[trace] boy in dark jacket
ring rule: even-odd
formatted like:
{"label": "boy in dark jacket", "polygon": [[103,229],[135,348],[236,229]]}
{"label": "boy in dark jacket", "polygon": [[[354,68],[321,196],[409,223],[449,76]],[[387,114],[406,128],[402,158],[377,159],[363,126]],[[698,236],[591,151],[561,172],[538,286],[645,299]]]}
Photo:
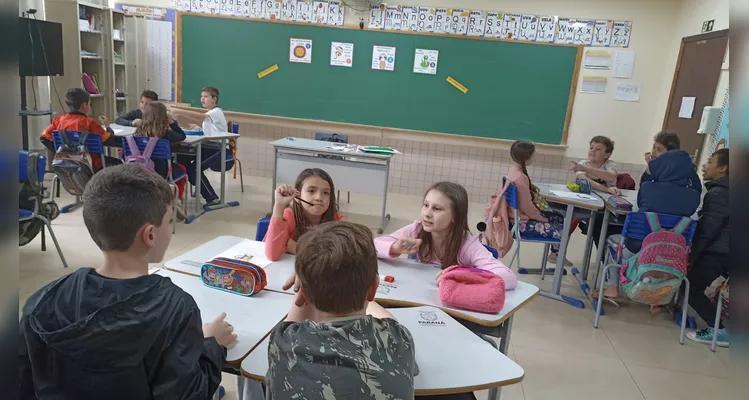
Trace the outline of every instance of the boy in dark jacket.
{"label": "boy in dark jacket", "polygon": [[[728,277],[729,258],[729,149],[721,149],[716,151],[702,168],[703,175],[707,192],[704,197],[703,205],[699,213],[700,217],[691,248],[688,277],[690,284],[689,303],[698,315],[708,324],[708,328],[695,332],[688,332],[687,337],[692,340],[705,343],[711,343],[714,329],[714,319],[717,311],[716,304],[712,303],[705,294],[705,289],[711,285],[714,280],[722,276]],[[717,345],[728,347],[728,336],[721,322],[719,329]]]}
{"label": "boy in dark jacket", "polygon": [[156,92],[149,90],[144,90],[141,95],[138,109],[133,110],[121,115],[116,119],[115,123],[119,125],[137,127],[141,124],[143,117],[143,113],[147,104],[153,101],[158,101],[159,99]]}
{"label": "boy in dark jacket", "polygon": [[227,346],[232,345],[236,337],[222,315],[211,323],[202,325],[200,311],[192,297],[163,276],[148,274],[149,263],[161,262],[171,238],[172,191],[166,181],[155,173],[149,173],[141,165],[127,164],[105,169],[94,175],[85,188],[83,218],[93,240],[103,252],[103,264],[98,269],[82,268],[47,285],[30,297],[23,309],[20,322],[19,363],[21,399],[209,399],[218,389]]}

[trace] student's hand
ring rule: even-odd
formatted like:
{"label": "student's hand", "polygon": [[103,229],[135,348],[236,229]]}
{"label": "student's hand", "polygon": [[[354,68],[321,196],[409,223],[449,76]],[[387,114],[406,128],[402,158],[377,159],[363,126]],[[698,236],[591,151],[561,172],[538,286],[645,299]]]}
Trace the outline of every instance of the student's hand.
{"label": "student's hand", "polygon": [[444,270],[440,269],[436,276],[435,275],[435,280],[436,280],[438,287],[441,280],[441,278],[443,274]]}
{"label": "student's hand", "polygon": [[202,127],[195,124],[190,124],[189,126],[189,130],[201,130],[202,128]]}
{"label": "student's hand", "polygon": [[569,161],[573,164],[571,168],[571,171],[578,172],[585,172],[586,169],[587,168],[574,161]]}
{"label": "student's hand", "polygon": [[301,287],[301,282],[297,276],[296,274],[292,274],[287,280],[283,286],[282,285],[282,289],[285,291],[293,287],[293,289],[295,293],[299,292],[299,291]]}
{"label": "student's hand", "polygon": [[390,250],[391,254],[410,254],[418,252],[420,245],[423,241],[420,239],[404,238],[400,238],[392,245]]}
{"label": "student's hand", "polygon": [[286,250],[287,253],[290,254],[296,254],[297,242],[292,239],[289,239],[287,243]]}
{"label": "student's hand", "polygon": [[608,187],[606,191],[607,193],[618,196],[619,195],[621,195],[621,191],[618,188],[614,187]]}
{"label": "student's hand", "polygon": [[142,120],[140,119],[136,119],[132,121],[132,126],[137,127],[141,125]]}
{"label": "student's hand", "polygon": [[231,348],[236,343],[237,335],[233,333],[233,328],[229,323],[225,321],[226,313],[224,312],[211,322],[203,325],[203,329],[204,337],[207,338],[213,337],[222,347]]}
{"label": "student's hand", "polygon": [[99,116],[98,119],[100,124],[105,126],[108,127],[109,127],[110,123],[110,120],[105,116]]}
{"label": "student's hand", "polygon": [[292,185],[281,185],[275,190],[274,195],[275,200],[274,207],[279,207],[283,209],[289,206],[294,199],[294,197],[300,195],[299,191]]}
{"label": "student's hand", "polygon": [[644,157],[646,164],[647,164],[655,158],[651,152],[646,152],[644,156]]}

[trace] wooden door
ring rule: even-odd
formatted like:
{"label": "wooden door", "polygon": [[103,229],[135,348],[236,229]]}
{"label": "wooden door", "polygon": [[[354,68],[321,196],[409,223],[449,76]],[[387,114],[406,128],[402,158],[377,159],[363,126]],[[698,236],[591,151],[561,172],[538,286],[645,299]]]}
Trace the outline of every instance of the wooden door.
{"label": "wooden door", "polygon": [[[669,100],[662,129],[679,134],[681,149],[689,152],[695,162],[699,159],[699,153],[702,147],[704,135],[697,133],[704,107],[713,105],[722,66],[728,43],[728,30],[725,30],[683,38],[675,72]],[[684,97],[695,97],[694,109],[690,118],[683,118],[679,116]]]}

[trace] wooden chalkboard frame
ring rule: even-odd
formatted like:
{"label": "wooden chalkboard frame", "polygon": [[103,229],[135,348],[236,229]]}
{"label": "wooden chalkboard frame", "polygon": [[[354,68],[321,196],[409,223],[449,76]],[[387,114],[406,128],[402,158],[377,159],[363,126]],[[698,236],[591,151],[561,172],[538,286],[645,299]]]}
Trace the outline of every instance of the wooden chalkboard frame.
{"label": "wooden chalkboard frame", "polygon": [[[579,77],[582,61],[584,46],[541,42],[529,42],[504,39],[438,33],[403,31],[386,31],[392,33],[410,35],[419,35],[457,38],[461,39],[521,43],[531,45],[569,47],[577,48],[577,52],[567,107],[563,133],[560,145],[566,146]],[[186,15],[210,18],[231,19],[256,22],[307,26],[312,25],[333,29],[339,29],[360,30],[356,27],[346,26],[319,25],[293,21],[268,20],[249,17],[214,14],[206,14],[194,12],[178,11],[176,17],[175,39],[176,43],[176,89],[177,103],[182,102],[182,17]],[[511,140],[496,138],[484,138],[469,136],[454,135],[449,133],[418,131],[419,132],[473,138],[506,142]],[[414,132],[413,130],[393,128],[387,128],[392,131]],[[277,119],[284,119],[295,120],[295,118],[273,116]],[[384,129],[385,127],[372,126],[372,128],[379,128]],[[362,125],[341,123],[341,125]],[[241,114],[247,113],[237,112]]]}

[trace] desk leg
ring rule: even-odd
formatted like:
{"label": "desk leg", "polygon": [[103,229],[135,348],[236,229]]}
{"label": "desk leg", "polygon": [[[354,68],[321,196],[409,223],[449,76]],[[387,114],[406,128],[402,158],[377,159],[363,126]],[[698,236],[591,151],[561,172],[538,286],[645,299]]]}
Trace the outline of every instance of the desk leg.
{"label": "desk leg", "polygon": [[202,143],[198,141],[196,150],[195,179],[195,188],[196,192],[195,201],[195,218],[199,217],[200,211],[201,182],[202,166]]}
{"label": "desk leg", "polygon": [[389,158],[386,164],[386,177],[383,190],[383,199],[381,217],[381,224],[378,230],[378,234],[382,234],[387,223],[390,219],[390,215],[386,213],[389,181],[390,162]]}
{"label": "desk leg", "polygon": [[599,238],[599,244],[597,252],[597,257],[595,261],[595,269],[593,281],[594,289],[598,288],[597,287],[598,281],[598,277],[600,272],[601,266],[601,260],[607,250],[607,233],[610,214],[609,209],[604,209],[604,216],[601,230]]}
{"label": "desk leg", "polygon": [[585,303],[581,300],[560,294],[562,281],[564,270],[564,262],[568,245],[570,233],[569,232],[574,212],[574,206],[570,205],[567,205],[561,241],[560,242],[560,250],[557,259],[551,292],[543,291],[539,292],[541,296],[559,301],[566,302],[574,307],[581,308],[585,308]]}
{"label": "desk leg", "polygon": [[[596,211],[591,210],[591,216],[588,223],[588,229],[586,237],[586,246],[584,252],[584,259],[580,271],[576,268],[572,267],[572,273],[578,282],[583,295],[590,300],[590,286],[586,283],[587,279],[592,249],[593,237],[593,232],[597,215]],[[600,241],[599,243],[599,249],[600,247]]]}
{"label": "desk leg", "polygon": [[[509,344],[511,333],[513,318],[514,317],[510,317],[501,324],[499,331],[499,341],[498,350],[503,354],[507,355],[509,347]],[[493,388],[489,390],[488,399],[491,400],[499,400],[501,393],[501,388]]]}

